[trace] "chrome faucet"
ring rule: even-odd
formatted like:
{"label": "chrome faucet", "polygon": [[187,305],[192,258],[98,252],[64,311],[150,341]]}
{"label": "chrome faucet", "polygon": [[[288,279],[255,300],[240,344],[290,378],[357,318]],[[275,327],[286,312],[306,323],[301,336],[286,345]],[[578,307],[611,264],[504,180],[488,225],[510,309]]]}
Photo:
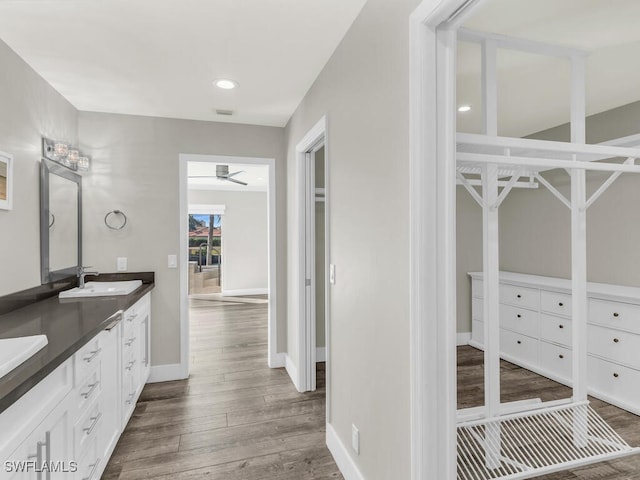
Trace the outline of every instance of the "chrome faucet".
{"label": "chrome faucet", "polygon": [[79,279],[79,283],[78,288],[83,289],[85,288],[85,276],[89,275],[98,276],[100,273],[96,271],[88,271],[85,269],[92,268],[91,266],[80,266],[82,267],[78,267],[78,273],[77,275]]}

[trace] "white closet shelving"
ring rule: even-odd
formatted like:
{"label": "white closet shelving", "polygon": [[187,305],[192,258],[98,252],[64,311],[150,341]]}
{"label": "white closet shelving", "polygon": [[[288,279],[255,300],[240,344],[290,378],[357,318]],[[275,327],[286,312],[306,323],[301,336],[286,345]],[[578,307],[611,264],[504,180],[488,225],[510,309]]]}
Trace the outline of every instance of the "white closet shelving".
{"label": "white closet shelving", "polygon": [[[482,52],[483,107],[484,135],[457,133],[457,180],[478,203],[483,210],[483,289],[485,406],[458,411],[458,480],[524,479],[640,452],[626,443],[589,405],[587,397],[587,286],[586,211],[622,173],[640,173],[635,161],[640,158],[640,149],[629,147],[627,142],[590,145],[585,142],[585,52],[533,42],[465,30],[460,30],[458,40],[480,43]],[[572,277],[571,282],[572,306],[572,398],[546,403],[536,399],[501,404],[500,393],[499,207],[514,188],[548,188],[571,212]],[[508,49],[566,58],[571,64],[571,143],[499,137],[497,125],[497,49]],[[568,199],[540,174],[551,169],[565,169],[571,180],[571,195]],[[589,198],[586,194],[586,171],[611,172],[610,176]]]}

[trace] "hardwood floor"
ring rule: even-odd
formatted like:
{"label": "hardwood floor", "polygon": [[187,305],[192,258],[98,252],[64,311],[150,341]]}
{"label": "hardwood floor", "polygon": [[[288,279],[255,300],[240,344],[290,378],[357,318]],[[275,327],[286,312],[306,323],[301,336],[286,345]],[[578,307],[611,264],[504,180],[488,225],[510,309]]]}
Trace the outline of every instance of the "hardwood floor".
{"label": "hardwood floor", "polygon": [[[571,396],[571,389],[546,378],[507,362],[501,361],[501,397],[504,402],[540,397],[543,401],[563,399]],[[458,347],[458,408],[465,408],[484,404],[483,371],[483,352],[469,346]],[[536,477],[542,480],[632,480],[640,480],[640,454],[608,462],[603,462],[582,468]],[[592,407],[633,447],[640,446],[640,417],[627,412],[597,399],[590,397]]]}
{"label": "hardwood floor", "polygon": [[191,300],[191,334],[192,374],[188,380],[146,385],[131,421],[123,434],[102,478],[106,480],[130,480],[148,478],[167,480],[201,479],[248,480],[273,479],[284,480],[343,479],[325,444],[325,407],[324,364],[319,364],[317,392],[298,394],[284,369],[269,369],[267,365],[267,304]]}

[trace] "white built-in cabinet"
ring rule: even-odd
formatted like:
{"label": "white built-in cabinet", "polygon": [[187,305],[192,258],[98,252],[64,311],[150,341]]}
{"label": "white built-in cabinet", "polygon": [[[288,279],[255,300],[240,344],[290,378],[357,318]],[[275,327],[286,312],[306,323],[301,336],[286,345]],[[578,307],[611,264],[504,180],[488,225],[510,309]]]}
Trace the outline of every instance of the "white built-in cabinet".
{"label": "white built-in cabinet", "polygon": [[[571,284],[569,280],[540,276],[501,272],[499,291],[500,352],[503,359],[570,386],[572,373],[572,307]],[[636,414],[640,414],[640,289],[606,284],[588,283],[587,350],[588,354],[587,375],[588,390],[591,395]],[[472,330],[471,345],[482,349],[484,344],[483,285],[482,273],[470,273],[472,281]]]}
{"label": "white built-in cabinet", "polygon": [[[148,293],[44,379],[0,415],[0,479],[17,480],[90,480],[99,479],[132,413],[150,373],[149,343],[150,329],[150,293]],[[23,462],[28,468],[20,469],[17,462]]]}

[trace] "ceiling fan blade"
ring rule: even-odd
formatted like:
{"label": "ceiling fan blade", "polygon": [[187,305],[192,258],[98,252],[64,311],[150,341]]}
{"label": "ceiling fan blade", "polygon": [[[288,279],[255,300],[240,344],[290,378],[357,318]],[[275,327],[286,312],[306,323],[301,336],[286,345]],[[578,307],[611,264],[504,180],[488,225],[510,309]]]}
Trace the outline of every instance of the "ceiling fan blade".
{"label": "ceiling fan blade", "polygon": [[228,181],[238,184],[246,186],[248,185],[248,183],[237,180],[232,178],[226,177],[225,179]]}
{"label": "ceiling fan blade", "polygon": [[245,173],[245,171],[241,170],[242,171],[237,171],[226,175],[227,178],[235,176],[241,173]]}

